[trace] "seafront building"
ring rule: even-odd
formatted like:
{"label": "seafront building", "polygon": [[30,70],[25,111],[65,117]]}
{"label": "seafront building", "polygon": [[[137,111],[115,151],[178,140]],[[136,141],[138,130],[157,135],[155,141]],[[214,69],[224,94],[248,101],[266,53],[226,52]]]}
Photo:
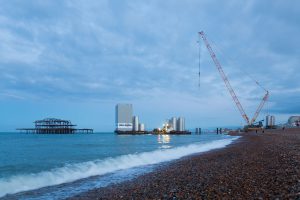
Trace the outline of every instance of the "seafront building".
{"label": "seafront building", "polygon": [[267,115],[266,118],[266,128],[271,128],[275,127],[275,116],[269,115]]}
{"label": "seafront building", "polygon": [[116,123],[116,127],[115,132],[117,133],[124,134],[128,133],[132,134],[137,133],[146,132],[145,129],[145,125],[142,123],[140,123],[139,118],[138,116],[133,116],[133,105],[131,104],[117,104],[115,110]]}
{"label": "seafront building", "polygon": [[169,128],[172,132],[172,130],[175,131],[177,130],[176,125],[177,127],[176,123],[177,123],[176,117],[172,117],[169,121],[169,124],[170,128]]}
{"label": "seafront building", "polygon": [[132,122],[133,124],[133,131],[139,131],[139,120],[138,116],[133,116]]}
{"label": "seafront building", "polygon": [[133,108],[132,104],[117,104],[115,108],[116,126],[116,131],[132,131],[133,129],[133,125],[132,121],[133,117]]}
{"label": "seafront building", "polygon": [[185,119],[183,117],[179,117],[177,120],[176,127],[176,131],[185,131]]}
{"label": "seafront building", "polygon": [[202,130],[201,132],[201,128],[196,128],[195,133],[196,134],[201,134]]}
{"label": "seafront building", "polygon": [[187,131],[185,129],[185,119],[182,117],[177,117],[179,118],[174,117],[170,118],[172,119],[166,120],[166,123],[164,123],[162,129],[160,129],[164,132],[168,133],[173,132],[173,133],[176,132],[183,132]]}
{"label": "seafront building", "polygon": [[[133,108],[132,104],[117,104],[115,108],[116,127],[115,132],[115,133],[120,134],[145,134],[150,132],[145,130],[145,124],[140,122],[140,120],[138,116],[137,115],[133,115]],[[173,117],[169,119],[164,123],[162,128],[156,128],[151,132],[149,133],[157,134],[191,134],[191,132],[185,129],[185,118],[181,117],[175,118],[177,117]]]}
{"label": "seafront building", "polygon": [[139,131],[143,132],[144,130],[145,132],[145,125],[143,123],[139,123]]}
{"label": "seafront building", "polygon": [[287,125],[290,126],[295,127],[299,127],[300,125],[300,116],[291,116],[288,120]]}

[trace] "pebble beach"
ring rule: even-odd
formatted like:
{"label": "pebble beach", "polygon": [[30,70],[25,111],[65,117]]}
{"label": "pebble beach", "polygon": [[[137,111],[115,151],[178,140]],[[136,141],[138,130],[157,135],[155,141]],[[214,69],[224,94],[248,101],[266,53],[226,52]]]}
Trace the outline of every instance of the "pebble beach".
{"label": "pebble beach", "polygon": [[95,189],[71,198],[72,199],[179,199],[300,199],[300,129],[287,129],[285,130],[268,130],[256,133],[243,133],[241,138],[232,144],[225,148],[186,157],[169,163],[153,172],[141,176],[135,179],[103,188]]}

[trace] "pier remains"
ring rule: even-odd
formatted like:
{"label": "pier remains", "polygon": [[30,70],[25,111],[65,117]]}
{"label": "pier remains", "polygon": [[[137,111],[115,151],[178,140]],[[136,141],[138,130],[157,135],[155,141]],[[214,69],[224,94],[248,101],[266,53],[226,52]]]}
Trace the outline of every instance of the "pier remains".
{"label": "pier remains", "polygon": [[77,129],[76,126],[78,125],[72,124],[73,123],[69,120],[65,120],[53,118],[48,118],[41,120],[37,120],[34,122],[35,126],[35,128],[22,128],[16,129],[22,132],[28,133],[41,134],[66,134],[85,133],[93,133],[93,129],[84,128],[82,129]]}

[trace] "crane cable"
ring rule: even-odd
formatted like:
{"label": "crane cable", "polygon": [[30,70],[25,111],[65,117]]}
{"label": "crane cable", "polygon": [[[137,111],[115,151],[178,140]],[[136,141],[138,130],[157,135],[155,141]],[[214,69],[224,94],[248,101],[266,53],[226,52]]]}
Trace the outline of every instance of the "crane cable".
{"label": "crane cable", "polygon": [[[236,62],[233,62],[233,61],[232,57],[226,56],[224,52],[212,41],[212,43],[216,49],[221,55],[224,59],[225,57],[225,62],[227,61],[229,65],[235,66]],[[262,86],[256,79],[245,70],[241,68],[238,68],[238,70],[242,72],[247,76],[258,86],[268,94],[269,93],[267,89]],[[267,99],[265,102],[266,106],[264,110],[265,110],[268,115],[269,113],[269,104]]]}
{"label": "crane cable", "polygon": [[[230,57],[223,52],[212,40],[210,40],[213,45],[214,45],[214,49],[216,49],[221,55],[221,57],[225,58],[225,62],[228,62],[229,65],[234,66],[237,64],[232,61],[233,60],[232,57]],[[251,76],[248,72],[241,68],[236,68],[242,72],[252,80],[257,85],[262,89],[267,92],[267,91],[257,80],[252,77],[254,76]]]}
{"label": "crane cable", "polygon": [[199,67],[198,71],[199,69],[198,73],[199,79],[198,86],[200,89],[201,79],[201,45],[200,41],[201,40],[197,41],[199,47],[197,48],[199,48],[198,53],[198,69]]}
{"label": "crane cable", "polygon": [[[214,45],[214,49],[215,49],[220,53],[223,58],[225,58],[225,62],[227,61],[229,65],[235,66],[235,62],[234,64],[231,57],[231,59],[226,58],[229,56],[225,56],[225,53],[212,41],[210,42]],[[238,69],[251,79],[251,80],[255,82],[257,86],[258,86],[266,92],[265,98],[269,93],[267,89],[266,89],[255,79],[246,71],[244,69],[238,68]],[[268,101],[266,101],[264,102],[268,105],[266,105],[267,109],[266,107],[267,115],[269,112],[269,108],[268,108],[269,106]]]}

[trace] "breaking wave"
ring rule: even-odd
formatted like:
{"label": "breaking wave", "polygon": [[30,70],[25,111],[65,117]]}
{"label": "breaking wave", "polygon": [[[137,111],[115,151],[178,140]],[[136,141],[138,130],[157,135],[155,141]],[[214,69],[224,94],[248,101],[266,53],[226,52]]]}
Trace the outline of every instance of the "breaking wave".
{"label": "breaking wave", "polygon": [[48,186],[51,186],[71,182],[88,177],[110,173],[117,171],[145,165],[157,164],[163,162],[174,160],[191,154],[204,152],[219,148],[222,148],[230,144],[234,140],[238,137],[232,137],[232,138],[217,140],[211,142],[200,144],[192,144],[170,149],[160,149],[155,151],[124,155],[113,158],[109,158],[74,164],[65,165],[64,167],[54,169],[33,174],[18,175],[7,178],[0,179],[0,197],[1,197],[7,194],[12,194],[24,191],[32,190]]}

